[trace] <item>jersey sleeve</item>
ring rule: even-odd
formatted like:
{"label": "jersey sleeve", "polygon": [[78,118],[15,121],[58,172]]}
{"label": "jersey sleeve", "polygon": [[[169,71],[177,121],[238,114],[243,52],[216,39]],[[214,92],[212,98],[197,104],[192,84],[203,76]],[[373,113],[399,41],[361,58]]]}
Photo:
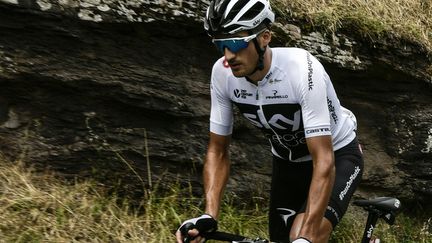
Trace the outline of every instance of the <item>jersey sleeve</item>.
{"label": "jersey sleeve", "polygon": [[306,138],[310,137],[327,135],[331,135],[331,128],[330,117],[327,102],[328,102],[327,93],[327,83],[329,78],[320,62],[308,52],[306,52],[306,61],[307,75],[303,79],[304,81],[300,83],[300,104],[302,108],[302,117],[304,122],[305,136]]}
{"label": "jersey sleeve", "polygon": [[232,103],[227,90],[227,85],[226,81],[227,77],[224,71],[227,71],[220,68],[223,66],[222,61],[223,60],[219,59],[214,66],[212,71],[210,88],[211,98],[210,126],[210,132],[220,135],[226,136],[231,134],[233,129],[233,110]]}

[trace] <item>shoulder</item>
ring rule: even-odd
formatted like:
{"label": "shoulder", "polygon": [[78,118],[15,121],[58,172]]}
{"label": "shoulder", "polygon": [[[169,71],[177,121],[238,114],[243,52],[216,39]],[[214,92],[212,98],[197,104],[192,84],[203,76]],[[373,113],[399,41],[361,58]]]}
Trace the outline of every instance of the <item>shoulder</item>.
{"label": "shoulder", "polygon": [[275,54],[276,58],[275,61],[279,64],[289,64],[294,65],[292,64],[304,65],[308,63],[309,62],[319,63],[319,62],[310,52],[306,50],[301,48],[289,47],[280,47],[278,48],[272,48],[272,50]]}
{"label": "shoulder", "polygon": [[226,90],[228,86],[228,81],[233,75],[230,67],[226,64],[225,57],[220,57],[214,64],[212,69],[210,82],[211,92],[216,92],[220,94],[226,92]]}
{"label": "shoulder", "polygon": [[287,57],[294,56],[296,55],[308,53],[308,51],[304,49],[295,47],[272,47],[272,50],[277,52],[278,53],[282,54],[280,55],[284,55]]}
{"label": "shoulder", "polygon": [[285,74],[287,78],[295,82],[300,81],[304,75],[305,72],[307,72],[307,58],[308,52],[305,50],[300,48],[282,47],[277,48],[272,48],[274,66]]}
{"label": "shoulder", "polygon": [[271,48],[275,56],[275,65],[282,70],[285,70],[289,76],[293,76],[300,75],[302,78],[306,72],[306,74],[312,71],[317,71],[323,69],[323,67],[319,60],[315,57],[308,51],[304,49],[300,48],[288,47],[282,47],[280,48]]}
{"label": "shoulder", "polygon": [[214,64],[212,70],[212,78],[217,78],[219,79],[225,77],[225,78],[231,75],[232,75],[231,69],[230,68],[226,62],[224,56],[223,56],[217,60]]}
{"label": "shoulder", "polygon": [[273,50],[277,55],[278,58],[285,60],[298,61],[299,59],[299,57],[307,55],[308,51],[304,49],[300,48],[292,47],[278,47],[276,48],[272,48],[272,52]]}

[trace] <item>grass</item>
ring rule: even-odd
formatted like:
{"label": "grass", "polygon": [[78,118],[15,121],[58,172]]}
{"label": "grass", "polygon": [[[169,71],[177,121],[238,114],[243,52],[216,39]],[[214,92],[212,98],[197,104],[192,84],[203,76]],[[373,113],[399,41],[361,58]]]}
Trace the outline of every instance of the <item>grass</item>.
{"label": "grass", "polygon": [[[183,220],[201,214],[202,199],[192,196],[189,187],[172,186],[171,190],[162,192],[157,187],[157,183],[152,191],[147,191],[139,206],[131,207],[128,201],[117,196],[106,192],[106,188],[90,181],[69,183],[62,181],[52,175],[37,173],[25,168],[18,162],[12,163],[0,158],[0,242],[134,242],[146,242],[150,243],[169,242],[174,242],[173,232]],[[255,237],[267,237],[265,203],[259,201],[245,205],[239,203],[235,196],[228,196],[224,202],[220,222],[220,229]],[[414,242],[427,243],[432,242],[432,223],[430,218],[423,219],[401,214],[397,220],[397,224],[391,227],[383,224],[378,225],[377,235],[383,235],[387,242]],[[357,242],[361,235],[361,231],[366,216],[358,211],[350,211],[341,223],[334,235],[332,242]]]}
{"label": "grass", "polygon": [[302,19],[310,23],[311,27],[319,29],[329,33],[334,33],[340,30],[346,30],[353,34],[359,35],[373,41],[377,41],[387,38],[396,38],[419,44],[429,51],[432,50],[432,15],[432,2],[429,0],[388,0],[384,1],[380,0],[272,0],[277,16],[285,18],[288,22],[294,20]]}
{"label": "grass", "polygon": [[[140,216],[129,207],[126,201],[122,201],[114,196],[107,197],[94,183],[89,182],[75,183],[68,185],[61,182],[51,176],[37,175],[24,169],[20,165],[3,163],[0,168],[0,233],[2,242],[128,242],[142,242],[153,237],[149,225],[158,225],[152,219]],[[149,212],[153,209],[149,207]]]}

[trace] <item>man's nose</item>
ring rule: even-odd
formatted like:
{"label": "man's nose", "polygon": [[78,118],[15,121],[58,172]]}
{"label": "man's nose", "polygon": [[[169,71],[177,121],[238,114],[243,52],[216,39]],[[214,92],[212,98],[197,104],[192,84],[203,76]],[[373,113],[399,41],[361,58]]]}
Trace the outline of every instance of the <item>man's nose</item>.
{"label": "man's nose", "polygon": [[228,61],[232,60],[235,56],[235,53],[230,50],[227,48],[225,48],[224,51],[224,55],[226,60]]}

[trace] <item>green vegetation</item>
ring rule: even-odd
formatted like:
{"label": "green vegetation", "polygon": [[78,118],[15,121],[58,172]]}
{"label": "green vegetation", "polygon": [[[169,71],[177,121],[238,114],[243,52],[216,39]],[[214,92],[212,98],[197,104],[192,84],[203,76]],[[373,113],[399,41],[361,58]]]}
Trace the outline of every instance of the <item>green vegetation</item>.
{"label": "green vegetation", "polygon": [[385,38],[396,38],[419,44],[429,50],[432,50],[432,13],[432,2],[428,0],[388,0],[384,1],[380,0],[273,0],[272,2],[279,17],[286,18],[288,21],[296,19],[306,20],[315,28],[333,33],[339,30],[345,30],[369,39],[375,41]]}
{"label": "green vegetation", "polygon": [[[171,191],[161,193],[157,188],[147,192],[139,207],[131,207],[128,201],[107,193],[104,187],[90,181],[70,183],[63,182],[51,175],[41,174],[24,169],[20,163],[9,163],[0,158],[0,228],[1,242],[136,242],[146,242],[150,243],[169,242],[174,242],[173,232],[182,220],[201,214],[202,200],[191,196],[186,197],[181,195],[191,195],[188,188],[172,187]],[[259,201],[253,205],[243,206],[236,201],[234,196],[229,196],[224,203],[220,221],[220,229],[255,237],[267,237],[266,209],[265,203]],[[430,218],[425,219],[399,214],[396,225],[390,227],[384,224],[378,224],[377,234],[389,242],[406,242],[427,243],[432,242],[432,223]],[[350,211],[344,219],[335,233],[333,242],[358,242],[366,217],[362,211]]]}

